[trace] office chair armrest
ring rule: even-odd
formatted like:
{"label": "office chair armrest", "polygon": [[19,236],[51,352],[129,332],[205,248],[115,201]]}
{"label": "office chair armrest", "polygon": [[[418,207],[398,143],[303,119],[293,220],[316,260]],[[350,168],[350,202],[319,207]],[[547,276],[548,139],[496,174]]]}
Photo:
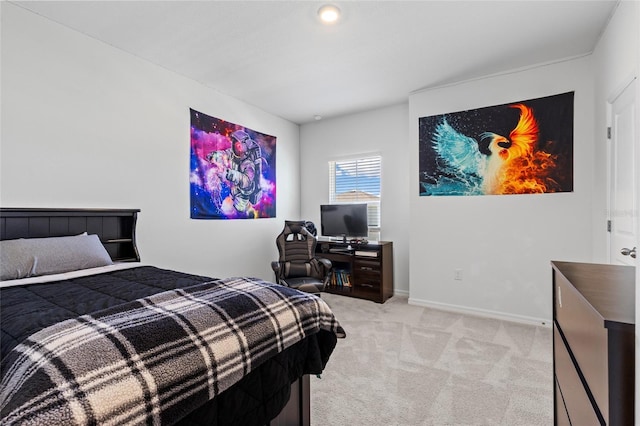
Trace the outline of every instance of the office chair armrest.
{"label": "office chair armrest", "polygon": [[317,257],[316,259],[321,263],[325,270],[325,273],[327,273],[331,270],[332,266],[332,262],[328,259]]}
{"label": "office chair armrest", "polygon": [[279,284],[283,284],[286,285],[286,283],[283,283],[282,278],[283,270],[281,262],[277,261],[272,261],[271,264],[272,270],[274,271],[275,277],[275,283]]}

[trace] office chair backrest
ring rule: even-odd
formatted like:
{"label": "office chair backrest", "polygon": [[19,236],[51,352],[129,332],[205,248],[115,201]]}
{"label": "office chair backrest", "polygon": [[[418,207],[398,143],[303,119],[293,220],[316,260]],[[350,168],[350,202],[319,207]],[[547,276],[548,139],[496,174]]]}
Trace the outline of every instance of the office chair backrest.
{"label": "office chair backrest", "polygon": [[312,268],[315,269],[310,262],[315,257],[316,239],[307,229],[304,221],[285,221],[285,226],[283,230],[277,238],[276,242],[279,252],[279,260],[284,266],[283,274],[285,277],[306,276],[313,274]]}

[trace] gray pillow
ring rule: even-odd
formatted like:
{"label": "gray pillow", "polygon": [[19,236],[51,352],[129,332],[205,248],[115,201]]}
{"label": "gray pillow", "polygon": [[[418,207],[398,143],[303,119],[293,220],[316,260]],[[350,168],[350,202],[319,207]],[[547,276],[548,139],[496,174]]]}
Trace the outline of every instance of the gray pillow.
{"label": "gray pillow", "polygon": [[21,239],[0,241],[0,280],[7,280],[59,273],[109,265],[113,263],[108,253],[97,236],[93,234],[63,237]]}

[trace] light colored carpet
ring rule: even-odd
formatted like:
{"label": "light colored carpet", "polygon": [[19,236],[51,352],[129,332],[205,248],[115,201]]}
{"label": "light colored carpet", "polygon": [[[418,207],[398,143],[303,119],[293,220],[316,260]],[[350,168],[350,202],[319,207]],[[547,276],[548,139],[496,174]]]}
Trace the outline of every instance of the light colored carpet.
{"label": "light colored carpet", "polygon": [[383,304],[323,293],[322,297],[331,307],[347,334],[346,339],[340,339],[321,379],[311,376],[311,422],[312,426],[403,425],[485,425],[533,426],[553,424],[552,329],[408,305],[407,298],[394,297]]}

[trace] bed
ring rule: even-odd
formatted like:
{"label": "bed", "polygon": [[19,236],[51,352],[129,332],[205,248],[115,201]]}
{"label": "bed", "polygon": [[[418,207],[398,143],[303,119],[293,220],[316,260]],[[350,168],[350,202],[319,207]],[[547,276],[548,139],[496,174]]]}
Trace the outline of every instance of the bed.
{"label": "bed", "polygon": [[141,264],[136,242],[137,209],[31,209],[1,208],[0,213],[2,276],[0,283],[0,346],[1,352],[0,412],[2,424],[119,424],[206,425],[309,425],[309,374],[321,374],[339,338],[346,335],[328,306],[319,297],[258,279],[243,277],[217,278],[200,276]]}

